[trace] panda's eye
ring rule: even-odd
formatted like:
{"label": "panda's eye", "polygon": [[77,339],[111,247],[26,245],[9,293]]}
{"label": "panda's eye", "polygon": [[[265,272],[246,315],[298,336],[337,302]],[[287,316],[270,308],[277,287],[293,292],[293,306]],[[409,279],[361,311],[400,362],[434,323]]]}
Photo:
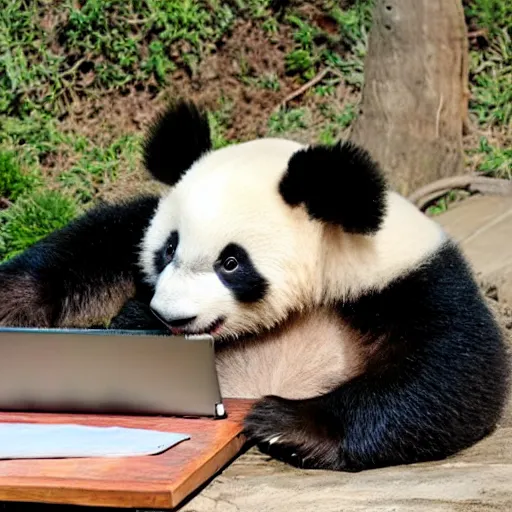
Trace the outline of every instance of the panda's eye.
{"label": "panda's eye", "polygon": [[227,272],[231,272],[235,271],[238,267],[239,264],[236,258],[232,257],[228,257],[223,261],[222,266],[223,270]]}
{"label": "panda's eye", "polygon": [[162,251],[164,263],[166,265],[170,263],[174,257],[179,243],[179,237],[177,231],[173,231],[170,235]]}
{"label": "panda's eye", "polygon": [[176,249],[176,247],[174,243],[171,243],[166,247],[165,252],[165,257],[167,261],[171,261],[174,256]]}

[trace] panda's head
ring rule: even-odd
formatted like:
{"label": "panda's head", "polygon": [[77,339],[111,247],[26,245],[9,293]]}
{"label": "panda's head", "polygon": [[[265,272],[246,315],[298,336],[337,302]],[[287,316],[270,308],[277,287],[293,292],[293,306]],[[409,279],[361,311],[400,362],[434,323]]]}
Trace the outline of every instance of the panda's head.
{"label": "panda's head", "polygon": [[361,256],[381,227],[386,211],[385,183],[377,166],[363,150],[347,143],[331,147],[307,146],[281,139],[262,139],[212,150],[207,117],[191,103],[179,102],[170,107],[153,125],[145,144],[145,165],[154,178],[171,187],[163,196],[142,242],[141,264],[147,279],[156,289],[150,305],[156,315],[176,333],[210,333],[218,337],[230,337],[271,328],[291,313],[313,307],[340,293],[340,288],[361,278],[354,270],[361,268]]}

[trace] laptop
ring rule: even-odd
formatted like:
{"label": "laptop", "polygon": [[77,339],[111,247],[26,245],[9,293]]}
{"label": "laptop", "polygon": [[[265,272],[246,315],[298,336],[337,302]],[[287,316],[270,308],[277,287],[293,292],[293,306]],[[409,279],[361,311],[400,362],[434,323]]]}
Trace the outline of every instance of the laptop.
{"label": "laptop", "polygon": [[0,328],[0,412],[40,412],[155,415],[225,418],[226,414],[221,395],[215,363],[213,338],[209,336],[171,336],[168,331],[138,331],[75,329]]}

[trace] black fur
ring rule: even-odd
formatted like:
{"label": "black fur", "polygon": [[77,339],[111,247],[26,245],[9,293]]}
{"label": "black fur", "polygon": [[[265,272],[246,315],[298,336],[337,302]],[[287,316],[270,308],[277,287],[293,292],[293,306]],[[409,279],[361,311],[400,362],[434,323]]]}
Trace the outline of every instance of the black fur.
{"label": "black fur", "polygon": [[332,146],[313,146],[296,152],[290,160],[287,171],[282,180],[279,187],[280,192],[285,201],[292,206],[304,204],[311,217],[326,222],[341,226],[348,233],[371,234],[379,230],[385,211],[385,199],[386,183],[379,167],[365,150],[349,142],[345,142]]}
{"label": "black fur", "polygon": [[194,104],[183,101],[179,101],[172,105],[154,122],[149,131],[144,146],[144,165],[156,180],[171,186],[176,184],[195,161],[212,148],[209,124],[206,114],[199,110]]}
{"label": "black fur", "polygon": [[[154,315],[149,306],[147,300],[145,302],[141,300],[130,299],[112,320],[108,326],[109,329],[132,330],[162,330],[162,322]],[[100,328],[103,326],[97,326]]]}
{"label": "black fur", "polygon": [[[137,263],[141,239],[158,202],[157,197],[144,197],[114,205],[105,204],[97,206],[64,228],[49,235],[18,256],[0,266],[0,288],[2,295],[0,303],[0,325],[7,324],[25,326],[58,327],[67,318],[78,318],[99,303],[104,303],[105,315],[114,303],[125,303],[128,299],[139,297],[142,302],[149,303],[152,291],[142,283],[142,275]],[[99,321],[96,314],[91,322]]]}
{"label": "black fur", "polygon": [[[251,260],[247,252],[244,248],[237,244],[232,243],[227,245],[222,251],[214,267],[217,274],[221,280],[231,291],[238,301],[246,303],[252,303],[263,299],[267,291],[269,285],[267,281],[258,271]],[[234,257],[238,262],[238,267],[234,272],[230,273],[223,271],[222,264],[228,257]]]}
{"label": "black fur", "polygon": [[[261,444],[263,450],[278,458],[298,466],[351,471],[444,458],[472,445],[493,431],[500,418],[507,396],[509,372],[509,359],[500,330],[483,300],[466,264],[455,246],[448,244],[420,269],[393,282],[382,292],[369,293],[353,303],[339,304],[339,314],[364,336],[366,348],[371,355],[365,372],[331,392],[319,397],[305,400],[288,400],[276,397],[267,397],[257,403],[244,423],[248,438]],[[269,445],[267,441],[275,435],[282,435],[280,441]]]}

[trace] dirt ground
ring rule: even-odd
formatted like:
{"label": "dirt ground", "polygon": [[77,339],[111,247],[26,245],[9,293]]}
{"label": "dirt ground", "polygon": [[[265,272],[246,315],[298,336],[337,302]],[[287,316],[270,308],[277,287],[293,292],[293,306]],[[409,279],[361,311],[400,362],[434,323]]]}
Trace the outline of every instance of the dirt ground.
{"label": "dirt ground", "polygon": [[[239,19],[235,22],[232,32],[217,44],[217,48],[202,59],[193,73],[179,68],[169,76],[169,84],[163,91],[150,82],[97,96],[77,94],[62,116],[60,129],[87,137],[95,144],[106,145],[118,137],[127,134],[143,134],[149,123],[171,98],[182,97],[192,100],[221,117],[222,135],[227,141],[242,141],[267,135],[269,118],[285,103],[288,108],[301,107],[308,111],[307,127],[298,131],[288,131],[284,136],[303,141],[310,141],[316,138],[326,121],[321,112],[322,106],[326,105],[332,110],[340,110],[347,102],[356,103],[360,95],[358,88],[341,83],[335,86],[334,94],[327,97],[306,93],[289,100],[286,99],[301,87],[296,77],[287,74],[285,68],[285,57],[294,47],[292,28],[284,24],[279,24],[276,34],[270,35],[254,20]],[[146,174],[141,170],[128,176],[121,175],[114,185],[100,190],[100,198],[110,198],[140,192],[141,185],[147,190],[156,190],[155,185],[146,183]],[[298,10],[314,23],[329,31],[330,21],[312,2]],[[66,154],[42,162],[42,172],[49,176],[57,170],[68,168],[73,162],[66,159]],[[256,81],[266,76],[274,77],[279,88],[267,88],[256,85]],[[87,74],[81,78],[83,87],[87,86]],[[348,135],[345,129],[339,136]]]}

